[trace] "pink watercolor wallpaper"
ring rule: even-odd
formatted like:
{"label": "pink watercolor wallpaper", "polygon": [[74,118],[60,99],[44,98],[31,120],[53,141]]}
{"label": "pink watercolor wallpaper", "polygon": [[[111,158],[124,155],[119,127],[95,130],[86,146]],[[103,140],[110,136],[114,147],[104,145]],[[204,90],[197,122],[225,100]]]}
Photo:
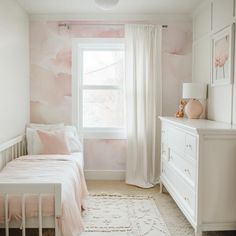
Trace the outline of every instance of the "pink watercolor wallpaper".
{"label": "pink watercolor wallpaper", "polygon": [[98,140],[90,139],[92,140],[87,140],[85,143],[85,158],[86,156],[85,165],[85,169],[111,170],[123,170],[125,169],[126,155],[126,150],[127,144],[125,140]]}
{"label": "pink watercolor wallpaper", "polygon": [[91,37],[123,37],[124,32],[122,26],[86,25],[81,25],[81,22],[66,22],[70,24],[70,29],[63,25],[59,26],[60,22],[33,21],[30,26],[30,39],[31,45],[30,49],[31,57],[31,122],[44,123],[48,123],[63,122],[70,125],[72,118],[71,116],[72,112],[71,90],[72,78],[72,38]]}
{"label": "pink watercolor wallpaper", "polygon": [[[71,97],[72,89],[72,74],[71,70],[72,60],[72,38],[111,37],[124,37],[124,30],[122,26],[99,24],[95,22],[89,25],[84,22],[66,22],[71,24],[69,28],[63,25],[65,22],[50,21],[32,21],[30,25],[30,45],[31,67],[31,81],[30,85],[31,93],[31,122],[40,123],[54,123],[63,122],[70,125],[72,118],[72,101]],[[181,95],[180,89],[183,81],[191,81],[191,56],[192,34],[191,23],[187,24],[183,24],[170,26],[163,30],[163,115],[173,115],[178,106],[179,99]],[[91,170],[125,170],[126,150],[126,140],[101,140],[91,139],[85,141],[85,168]]]}

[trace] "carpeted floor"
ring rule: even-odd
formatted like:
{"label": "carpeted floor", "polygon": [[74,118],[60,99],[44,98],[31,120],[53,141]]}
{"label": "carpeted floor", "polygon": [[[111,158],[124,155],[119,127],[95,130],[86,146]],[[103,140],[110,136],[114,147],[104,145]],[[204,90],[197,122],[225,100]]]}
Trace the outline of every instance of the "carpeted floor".
{"label": "carpeted floor", "polygon": [[[159,187],[157,186],[151,189],[143,189],[136,187],[127,185],[123,182],[119,181],[87,181],[89,191],[91,194],[104,193],[115,193],[131,195],[150,195],[154,198],[158,208],[172,236],[194,236],[194,232],[193,229],[179,209],[171,197],[167,193],[163,194],[159,194]],[[226,232],[208,232],[203,235],[205,236],[236,236],[236,231],[232,232]]]}

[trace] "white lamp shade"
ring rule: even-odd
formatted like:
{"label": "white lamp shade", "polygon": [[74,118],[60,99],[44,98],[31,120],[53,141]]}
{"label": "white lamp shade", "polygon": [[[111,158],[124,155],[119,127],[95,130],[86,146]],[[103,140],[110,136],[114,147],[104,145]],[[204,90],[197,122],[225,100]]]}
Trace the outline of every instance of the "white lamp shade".
{"label": "white lamp shade", "polygon": [[112,10],[110,9],[114,8],[114,6],[118,4],[119,0],[95,0],[96,3],[101,9],[106,10]]}
{"label": "white lamp shade", "polygon": [[206,99],[207,91],[207,86],[206,84],[198,83],[183,83],[183,98],[186,99]]}

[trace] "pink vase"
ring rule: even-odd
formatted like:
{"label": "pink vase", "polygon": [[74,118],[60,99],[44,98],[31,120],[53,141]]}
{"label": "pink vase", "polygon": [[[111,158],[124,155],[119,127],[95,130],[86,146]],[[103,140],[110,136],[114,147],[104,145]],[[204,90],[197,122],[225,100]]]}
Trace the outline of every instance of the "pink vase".
{"label": "pink vase", "polygon": [[203,111],[203,107],[200,101],[199,101],[195,99],[193,99],[189,100],[189,101],[185,107],[185,113],[189,119],[199,119]]}

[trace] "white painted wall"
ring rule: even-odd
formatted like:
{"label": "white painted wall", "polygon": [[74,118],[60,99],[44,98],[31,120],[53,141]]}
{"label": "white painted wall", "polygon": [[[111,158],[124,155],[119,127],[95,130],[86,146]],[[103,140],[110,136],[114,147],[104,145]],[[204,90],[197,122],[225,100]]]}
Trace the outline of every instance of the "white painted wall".
{"label": "white painted wall", "polygon": [[[202,3],[193,14],[193,27],[194,31],[193,52],[193,82],[201,82],[209,84],[208,103],[208,119],[230,123],[232,122],[232,116],[234,112],[234,123],[236,123],[236,110],[235,103],[236,105],[236,99],[233,95],[232,89],[233,85],[216,86],[214,87],[210,86],[211,72],[211,38],[215,33],[232,24],[236,22],[234,9],[235,5],[235,0],[207,0],[202,2]],[[234,104],[231,103],[235,100]],[[235,90],[236,92],[236,88],[234,84]]]}
{"label": "white painted wall", "polygon": [[1,0],[0,3],[0,143],[16,136],[24,131],[25,125],[29,119],[29,46],[28,33],[29,23],[27,14],[25,12],[18,4],[15,0]]}

